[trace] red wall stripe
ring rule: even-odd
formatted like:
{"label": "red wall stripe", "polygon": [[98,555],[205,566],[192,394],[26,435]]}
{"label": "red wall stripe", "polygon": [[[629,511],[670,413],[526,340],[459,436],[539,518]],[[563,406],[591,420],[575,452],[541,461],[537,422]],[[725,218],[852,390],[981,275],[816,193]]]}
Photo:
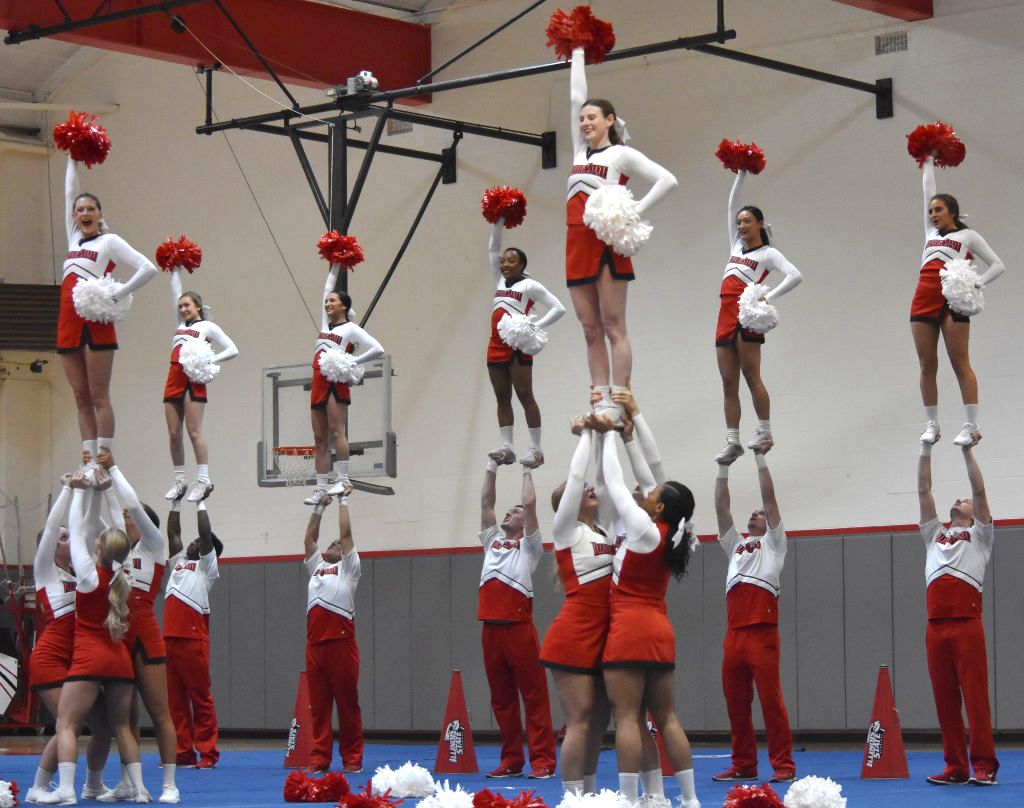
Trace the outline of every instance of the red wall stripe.
{"label": "red wall stripe", "polygon": [[929,19],[933,17],[933,0],[835,0],[841,3],[903,20],[910,21]]}

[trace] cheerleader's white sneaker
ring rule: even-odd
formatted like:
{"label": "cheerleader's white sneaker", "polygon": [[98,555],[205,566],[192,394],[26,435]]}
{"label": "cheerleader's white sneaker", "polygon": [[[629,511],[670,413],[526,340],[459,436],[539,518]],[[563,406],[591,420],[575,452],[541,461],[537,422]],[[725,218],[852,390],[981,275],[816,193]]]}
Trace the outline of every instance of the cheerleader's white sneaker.
{"label": "cheerleader's white sneaker", "polygon": [[715,460],[719,465],[730,465],[746,452],[740,443],[729,440],[720,452],[716,455]]}
{"label": "cheerleader's white sneaker", "polygon": [[975,435],[978,431],[977,425],[972,423],[966,422],[963,426],[958,435],[953,439],[953,444],[963,447],[973,446],[977,442]]}
{"label": "cheerleader's white sneaker", "polygon": [[926,430],[921,434],[920,441],[923,443],[933,445],[939,441],[941,434],[940,425],[935,421],[927,421]]}
{"label": "cheerleader's white sneaker", "polygon": [[499,465],[508,465],[513,464],[516,460],[516,456],[514,451],[511,446],[504,445],[488,453],[488,457],[493,460]]}
{"label": "cheerleader's white sneaker", "polygon": [[165,499],[169,501],[179,501],[185,494],[187,490],[187,482],[183,479],[176,479],[172,486],[165,495]]}

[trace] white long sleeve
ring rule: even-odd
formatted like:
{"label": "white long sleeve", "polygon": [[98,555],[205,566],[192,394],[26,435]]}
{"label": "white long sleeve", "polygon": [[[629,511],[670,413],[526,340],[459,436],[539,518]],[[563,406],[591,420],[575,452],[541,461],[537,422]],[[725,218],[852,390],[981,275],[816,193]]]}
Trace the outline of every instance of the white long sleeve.
{"label": "white long sleeve", "polygon": [[580,436],[569,466],[569,471],[564,490],[552,523],[553,542],[557,550],[571,546],[575,534],[581,502],[585,487],[585,476],[589,462],[592,442],[592,433],[590,429],[585,429]]}
{"label": "white long sleeve", "polygon": [[135,271],[119,292],[121,297],[136,291],[155,277],[158,273],[157,269],[148,258],[132,247],[122,237],[112,234],[107,235],[107,245],[111,255],[118,265],[125,265],[133,267]]}
{"label": "white long sleeve", "polygon": [[217,351],[212,360],[217,364],[227,361],[236,357],[239,352],[236,345],[221,327],[210,321],[206,321],[206,336]]}
{"label": "white long sleeve", "polygon": [[60,528],[66,522],[72,498],[72,492],[69,487],[63,486],[48,515],[36,552],[33,565],[33,572],[35,584],[37,588],[56,579],[56,566],[54,560],[54,555],[60,534]]}
{"label": "white long sleeve", "polygon": [[642,450],[648,466],[655,480],[659,484],[665,483],[667,477],[664,471],[661,455],[652,431],[642,412],[635,414],[633,419],[635,436]]}
{"label": "white long sleeve", "polygon": [[93,591],[100,585],[95,562],[88,547],[88,528],[85,512],[87,506],[86,493],[91,497],[93,492],[82,489],[74,489],[69,517],[69,539],[71,558],[77,581],[77,591],[86,593]]}
{"label": "white long sleeve", "polygon": [[69,245],[73,242],[77,227],[75,223],[74,209],[75,201],[80,193],[80,181],[77,168],[77,162],[68,156],[67,160],[65,180],[65,199],[66,229]]}
{"label": "white long sleeve", "polygon": [[974,231],[974,237],[971,242],[971,249],[974,256],[981,259],[988,267],[985,273],[981,275],[978,281],[979,285],[983,287],[990,283],[1005,272],[1005,265],[998,255],[994,252],[981,235]]}
{"label": "white long sleeve", "polygon": [[575,48],[572,53],[570,61],[570,131],[572,139],[573,155],[579,151],[583,143],[579,119],[583,105],[587,98],[588,89],[585,68],[585,52],[583,48]]}
{"label": "white long sleeve", "polygon": [[783,273],[784,277],[782,281],[765,295],[765,300],[770,301],[783,295],[790,291],[802,282],[803,277],[799,270],[780,252],[774,248],[769,248],[765,263],[771,269],[776,269]]}
{"label": "white long sleeve", "polygon": [[321,331],[330,331],[330,326],[327,314],[324,307],[328,295],[335,290],[340,270],[340,264],[335,263],[331,263],[325,284],[321,305]]}
{"label": "white long sleeve", "polygon": [[178,304],[183,292],[183,288],[181,278],[181,274],[183,270],[179,267],[175,267],[170,274],[171,276],[170,282],[174,319],[176,326],[180,328],[183,324],[178,311]]}
{"label": "white long sleeve", "polygon": [[657,486],[655,479],[643,453],[642,448],[635,438],[625,444],[627,453],[634,476],[641,490],[645,496]]}
{"label": "white long sleeve", "polygon": [[650,208],[678,186],[678,181],[672,173],[635,149],[627,147],[623,151],[621,162],[623,172],[631,178],[638,176],[652,184],[651,188],[646,195],[637,201],[637,213],[642,216]]}
{"label": "white long sleeve", "polygon": [[544,315],[537,320],[535,324],[540,328],[546,328],[562,317],[565,313],[565,306],[548,289],[538,282],[534,281],[531,285],[530,295],[539,303],[546,307],[547,310]]}
{"label": "white long sleeve", "polygon": [[504,219],[499,217],[498,221],[494,223],[489,240],[488,245],[489,263],[496,283],[501,277],[500,266],[500,260],[502,249],[502,231],[504,228]]}
{"label": "white long sleeve", "polygon": [[729,196],[727,214],[727,224],[728,250],[732,250],[738,237],[737,228],[737,219],[741,203],[741,192],[747,173],[745,170],[737,171]]}
{"label": "white long sleeve", "polygon": [[367,346],[367,350],[354,357],[357,364],[364,364],[378,358],[384,354],[384,349],[380,343],[360,326],[354,323],[347,323],[350,330],[348,337],[349,341],[359,344],[361,346]]}
{"label": "white long sleeve", "polygon": [[627,546],[642,552],[651,552],[660,542],[660,533],[648,514],[637,504],[625,484],[621,467],[617,455],[614,430],[604,433],[602,461],[605,480],[609,496],[625,527]]}
{"label": "white long sleeve", "polygon": [[168,550],[166,541],[162,533],[153,523],[143,508],[134,489],[117,466],[112,466],[109,470],[115,492],[118,498],[129,513],[140,534],[140,538],[147,552],[151,555],[166,560],[168,556]]}
{"label": "white long sleeve", "polygon": [[929,206],[932,198],[936,195],[937,191],[936,179],[933,158],[928,157],[922,167],[922,182],[924,217],[924,229],[926,241],[929,237],[933,228],[932,228],[929,211]]}

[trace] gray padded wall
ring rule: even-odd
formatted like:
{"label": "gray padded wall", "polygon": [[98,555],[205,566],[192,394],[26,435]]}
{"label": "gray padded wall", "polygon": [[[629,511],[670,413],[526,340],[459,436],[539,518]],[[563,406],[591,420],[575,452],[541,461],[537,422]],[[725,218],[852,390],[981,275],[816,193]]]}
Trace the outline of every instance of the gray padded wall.
{"label": "gray padded wall", "polygon": [[[793,730],[862,730],[868,723],[879,665],[889,664],[904,729],[937,728],[925,656],[924,547],[915,532],[791,538],[780,605],[783,686]],[[366,730],[440,731],[452,668],[460,670],[473,729],[495,730],[483,666],[476,606],[481,554],[460,552],[451,554],[364,558],[356,600],[356,624],[361,656],[360,696]],[[292,714],[299,671],[304,667],[305,627],[305,575],[300,561],[222,564],[221,579],[211,593],[211,671],[218,714],[223,728],[286,730]],[[703,544],[682,582],[669,584],[668,608],[677,636],[676,702],[683,726],[700,732],[728,730],[720,673],[725,622],[724,581],[728,561],[716,543]],[[1019,671],[1024,664],[1024,623],[1015,617],[1020,588],[1015,571],[1024,563],[1024,527],[998,528],[996,546],[986,579],[984,604],[995,724],[1000,730],[1024,728],[1024,695],[1019,686]],[[535,577],[534,619],[541,637],[560,607],[562,594],[554,588],[553,555],[547,553]],[[557,730],[564,720],[549,680],[553,724]],[[760,709],[755,700],[755,723],[762,727]]]}

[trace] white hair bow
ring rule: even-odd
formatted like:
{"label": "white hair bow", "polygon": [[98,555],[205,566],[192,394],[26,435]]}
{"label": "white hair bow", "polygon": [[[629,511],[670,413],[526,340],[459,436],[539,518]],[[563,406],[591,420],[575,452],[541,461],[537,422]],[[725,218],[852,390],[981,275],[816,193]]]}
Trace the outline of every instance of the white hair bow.
{"label": "white hair bow", "polygon": [[622,144],[626,144],[631,140],[631,136],[628,130],[626,121],[620,116],[616,115],[616,118],[613,127],[618,134]]}

